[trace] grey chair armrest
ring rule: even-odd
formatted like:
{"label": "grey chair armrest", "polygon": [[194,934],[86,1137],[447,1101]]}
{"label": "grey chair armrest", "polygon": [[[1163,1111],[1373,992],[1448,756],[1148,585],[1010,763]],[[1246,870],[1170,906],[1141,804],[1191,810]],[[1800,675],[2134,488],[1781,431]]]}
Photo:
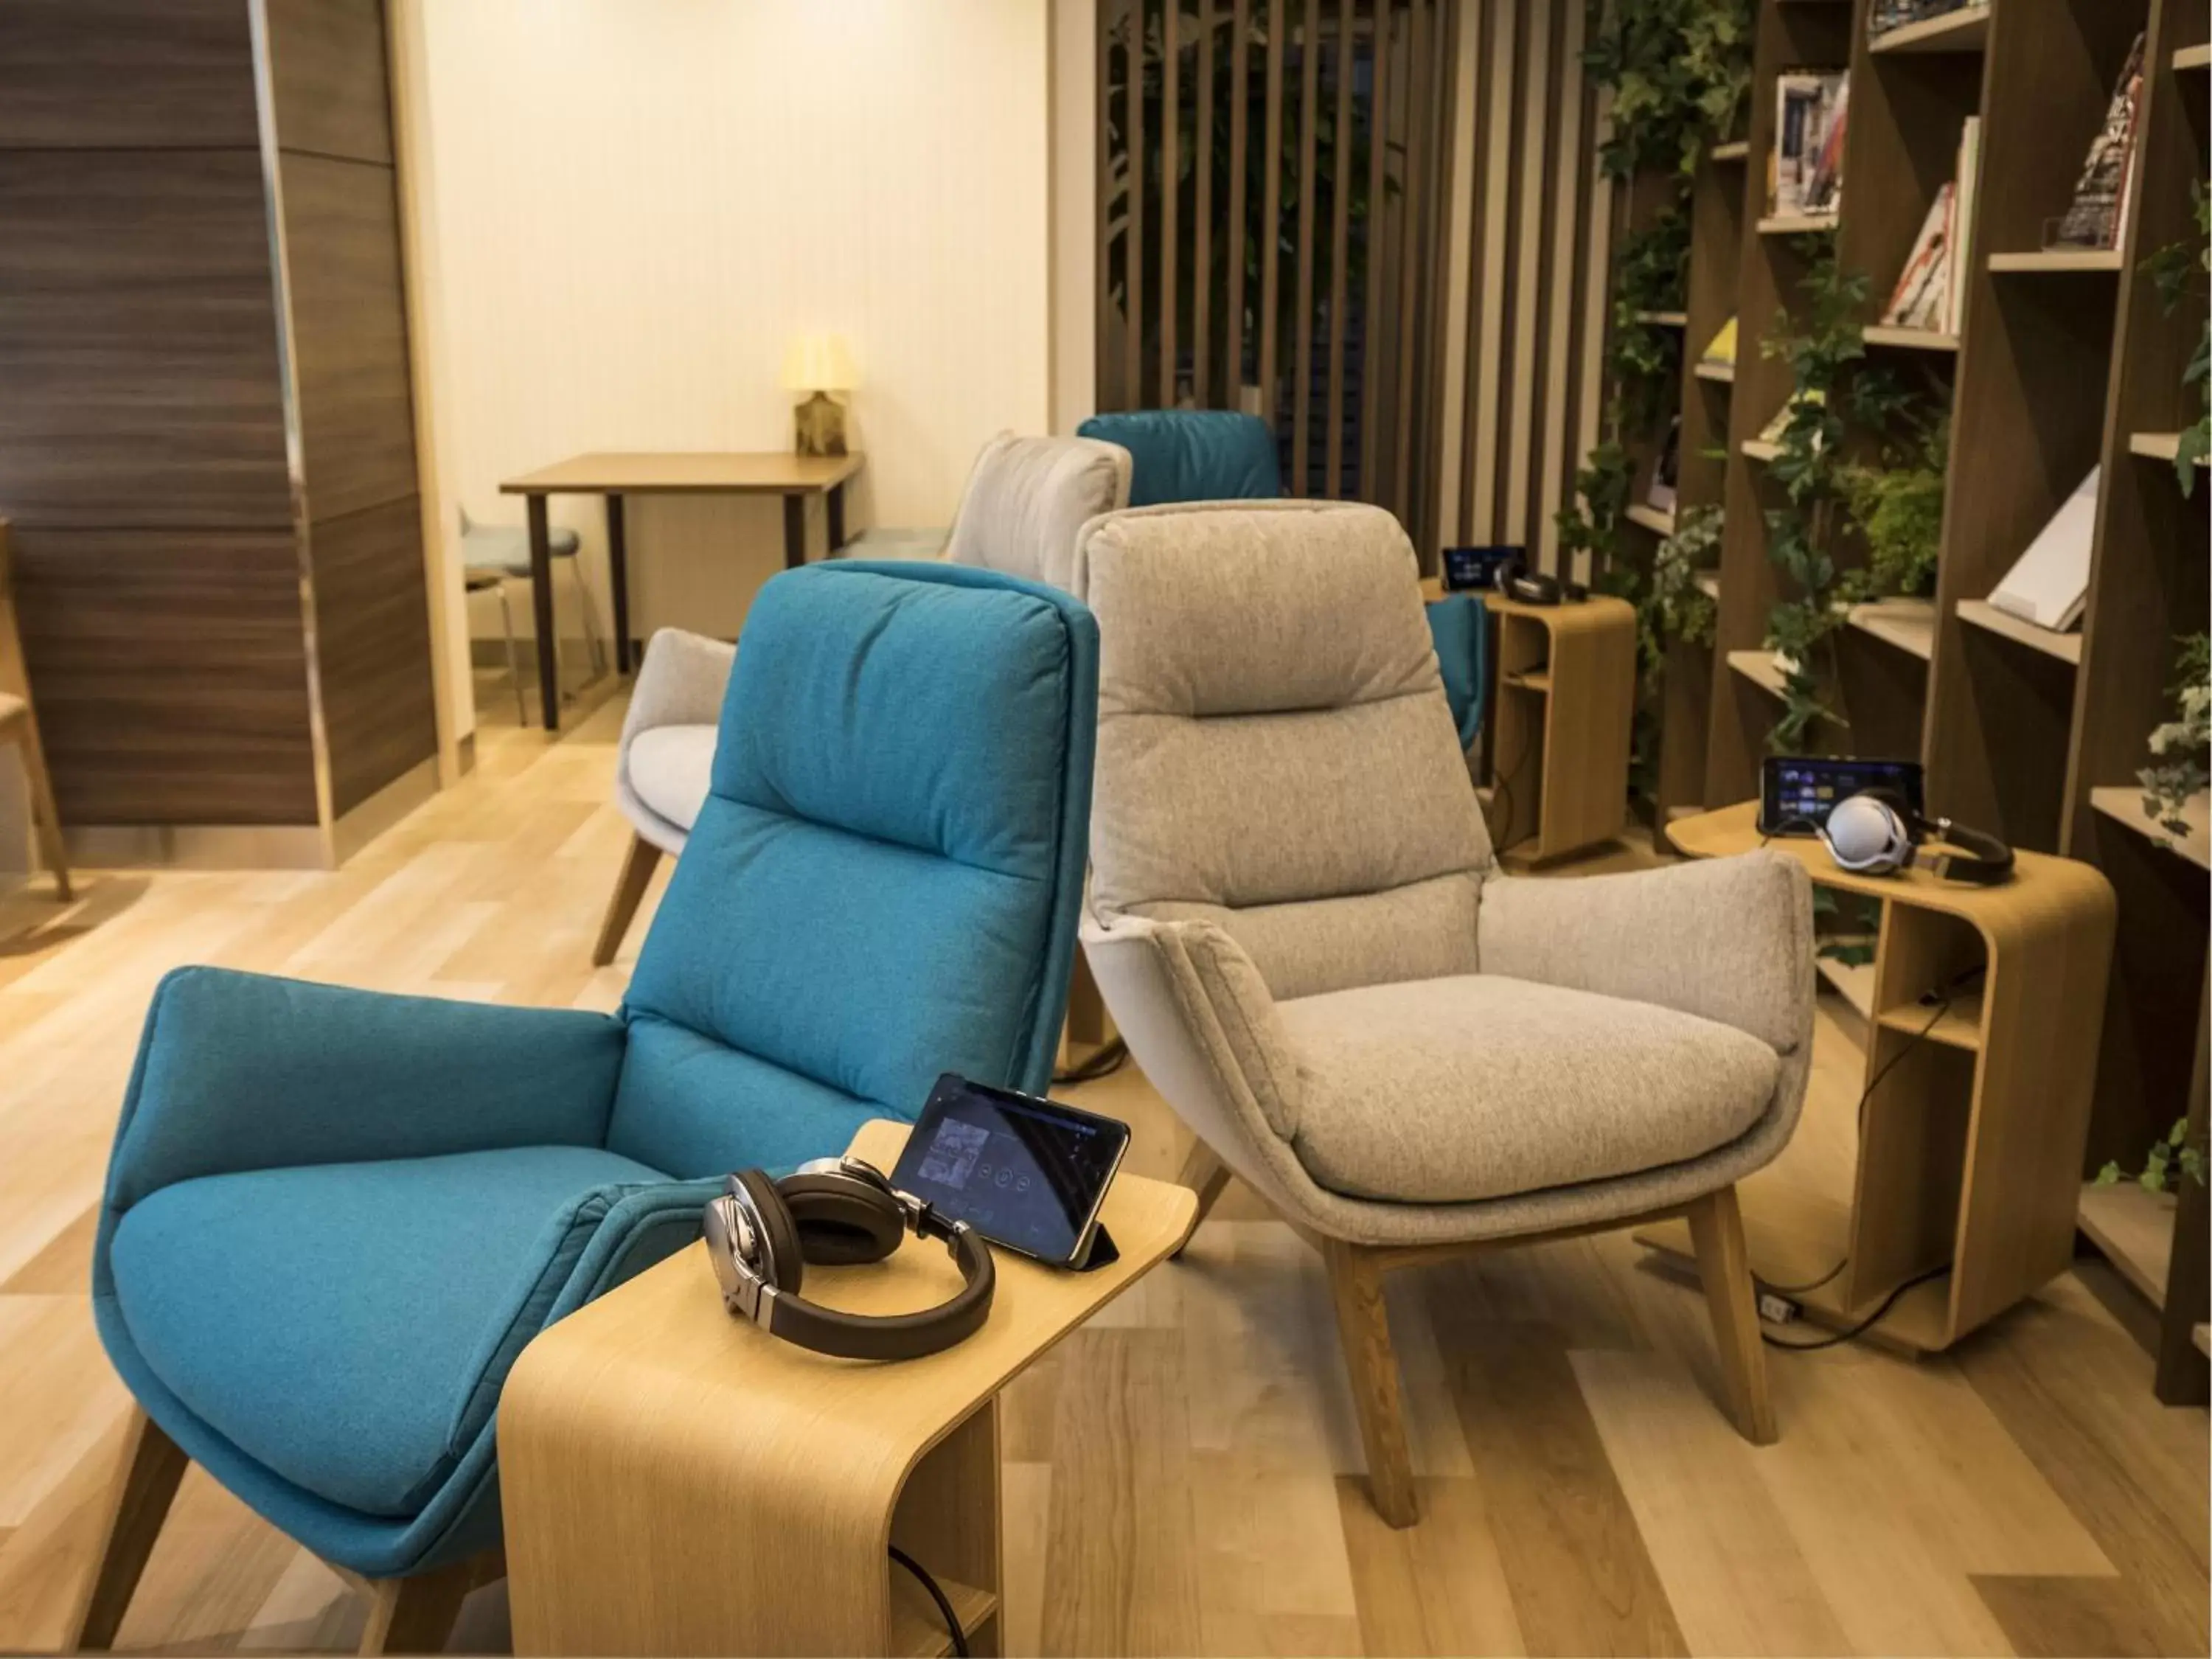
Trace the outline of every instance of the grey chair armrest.
{"label": "grey chair armrest", "polygon": [[675,629],[662,629],[650,639],[639,670],[620,741],[625,751],[635,733],[668,725],[717,725],[735,658],[736,646]]}
{"label": "grey chair armrest", "polygon": [[1783,854],[1764,851],[1664,869],[1569,880],[1498,877],[1483,884],[1478,932],[1480,971],[1665,1006],[1734,1026],[1788,1054],[1810,1041],[1814,991],[1811,884],[1802,863]]}

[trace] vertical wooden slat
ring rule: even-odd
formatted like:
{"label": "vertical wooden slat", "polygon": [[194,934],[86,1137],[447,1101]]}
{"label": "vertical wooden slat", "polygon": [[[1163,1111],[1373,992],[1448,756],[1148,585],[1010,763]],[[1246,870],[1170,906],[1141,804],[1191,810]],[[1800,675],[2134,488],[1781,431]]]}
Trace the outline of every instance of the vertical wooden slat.
{"label": "vertical wooden slat", "polygon": [[1382,325],[1387,308],[1383,283],[1384,214],[1388,126],[1389,61],[1390,52],[1390,0],[1373,0],[1369,112],[1370,173],[1366,216],[1364,228],[1364,300],[1362,335],[1360,495],[1370,503],[1382,499],[1377,472],[1379,443],[1377,430],[1384,338]]}
{"label": "vertical wooden slat", "polygon": [[[1572,474],[1599,440],[1601,416],[1603,356],[1612,241],[1612,182],[1596,178],[1595,167],[1584,169],[1581,183],[1584,191],[1578,215],[1582,226],[1577,259],[1577,277],[1584,285],[1578,313],[1575,349],[1579,377],[1572,422],[1566,488],[1571,489]],[[1585,97],[1590,113],[1586,117],[1594,143],[1608,120],[1607,102],[1586,82]],[[1566,573],[1585,581],[1594,580],[1598,573],[1586,565],[1582,569]]]}
{"label": "vertical wooden slat", "polygon": [[1243,384],[1244,315],[1249,290],[1245,279],[1247,136],[1249,109],[1248,57],[1249,0],[1233,0],[1231,16],[1230,143],[1229,240],[1226,260],[1224,369],[1224,406],[1239,408]]}
{"label": "vertical wooden slat", "polygon": [[1413,517],[1413,397],[1422,330],[1418,307],[1421,264],[1419,228],[1422,206],[1427,106],[1435,70],[1435,54],[1431,46],[1427,0],[1409,0],[1407,25],[1408,76],[1404,146],[1405,189],[1399,263],[1399,360],[1395,433],[1393,509],[1402,522]]}
{"label": "vertical wooden slat", "polygon": [[1532,465],[1543,417],[1543,383],[1540,353],[1548,318],[1545,279],[1544,202],[1549,177],[1551,100],[1547,94],[1557,7],[1547,0],[1526,0],[1528,55],[1522,70],[1524,106],[1521,135],[1522,191],[1516,247],[1523,325],[1518,331],[1514,356],[1515,391],[1506,490],[1510,531],[1515,541],[1526,544],[1529,539]]}
{"label": "vertical wooden slat", "polygon": [[1462,453],[1458,521],[1462,537],[1479,544],[1497,541],[1491,519],[1491,492],[1482,483],[1490,445],[1494,442],[1493,406],[1496,351],[1490,325],[1495,324],[1498,289],[1493,261],[1498,240],[1489,218],[1498,207],[1497,143],[1492,125],[1498,104],[1507,96],[1501,86],[1498,41],[1506,6],[1486,3],[1476,21],[1475,106],[1473,118],[1474,152],[1469,165],[1470,234],[1465,332],[1466,357],[1461,426]]}
{"label": "vertical wooden slat", "polygon": [[1144,408],[1143,304],[1145,179],[1145,79],[1146,0],[1130,0],[1126,75],[1124,78],[1125,130],[1127,136],[1127,219],[1125,234],[1124,266],[1127,308],[1122,393],[1123,409]]}
{"label": "vertical wooden slat", "polygon": [[1127,407],[1118,384],[1119,361],[1110,325],[1110,246],[1108,218],[1111,203],[1110,97],[1114,0],[1100,0],[1096,58],[1095,114],[1097,125],[1094,190],[1095,235],[1094,305],[1096,318],[1094,358],[1097,406],[1103,410]]}
{"label": "vertical wooden slat", "polygon": [[1300,128],[1294,308],[1291,471],[1287,493],[1299,496],[1310,493],[1309,441],[1313,322],[1314,241],[1321,0],[1306,0],[1301,44]]}
{"label": "vertical wooden slat", "polygon": [[[1450,185],[1450,137],[1454,129],[1462,7],[1449,0],[1438,0],[1433,33],[1437,42],[1436,84],[1433,91],[1428,173],[1424,321],[1428,343],[1441,341],[1449,289],[1448,202]],[[1423,387],[1420,488],[1416,546],[1425,568],[1431,567],[1437,538],[1444,380],[1441,355],[1433,343],[1425,343],[1422,354]]]}
{"label": "vertical wooden slat", "polygon": [[1161,110],[1160,252],[1160,337],[1158,406],[1170,409],[1177,404],[1178,312],[1180,297],[1179,246],[1181,58],[1180,21],[1182,0],[1165,0],[1163,9],[1163,93]]}
{"label": "vertical wooden slat", "polygon": [[1585,168],[1582,143],[1583,8],[1565,0],[1555,102],[1557,138],[1547,207],[1552,216],[1553,259],[1547,295],[1557,295],[1547,336],[1552,357],[1547,373],[1547,416],[1532,506],[1531,548],[1545,568],[1557,570],[1556,515],[1562,503],[1560,454],[1567,447],[1573,364],[1571,350],[1573,333],[1578,192],[1574,185]]}
{"label": "vertical wooden slat", "polygon": [[1213,135],[1216,20],[1213,0],[1199,0],[1200,39],[1197,57],[1199,83],[1194,162],[1195,179],[1195,221],[1194,257],[1194,402],[1200,408],[1212,406],[1209,393],[1211,332]]}
{"label": "vertical wooden slat", "polygon": [[1334,499],[1342,492],[1345,360],[1348,283],[1350,208],[1352,196],[1352,96],[1356,57],[1354,0],[1340,0],[1334,63],[1337,78],[1333,185],[1325,479],[1325,494]]}
{"label": "vertical wooden slat", "polygon": [[1265,222],[1266,246],[1260,253],[1260,410],[1271,430],[1275,425],[1275,315],[1281,295],[1283,228],[1283,0],[1267,0],[1267,186],[1261,193],[1260,216]]}

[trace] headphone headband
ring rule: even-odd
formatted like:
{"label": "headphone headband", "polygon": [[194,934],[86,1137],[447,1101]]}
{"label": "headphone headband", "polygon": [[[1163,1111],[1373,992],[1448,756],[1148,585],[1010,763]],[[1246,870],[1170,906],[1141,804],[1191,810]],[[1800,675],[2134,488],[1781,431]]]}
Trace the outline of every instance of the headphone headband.
{"label": "headphone headband", "polygon": [[[894,1187],[884,1175],[862,1159],[812,1161],[779,1182],[752,1169],[729,1176],[725,1193],[708,1203],[703,1221],[710,1256],[728,1311],[796,1346],[836,1357],[874,1360],[915,1358],[950,1347],[975,1332],[988,1316],[994,1293],[995,1267],[988,1245],[974,1229]],[[908,1231],[945,1243],[963,1276],[962,1290],[937,1307],[896,1316],[857,1316],[821,1305],[799,1295],[805,1264],[878,1261],[890,1254]]]}

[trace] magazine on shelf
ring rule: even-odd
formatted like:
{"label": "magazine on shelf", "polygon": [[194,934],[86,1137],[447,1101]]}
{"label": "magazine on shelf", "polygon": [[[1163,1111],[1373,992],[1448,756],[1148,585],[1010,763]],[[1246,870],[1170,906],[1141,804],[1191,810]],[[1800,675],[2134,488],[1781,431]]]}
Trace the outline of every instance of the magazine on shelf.
{"label": "magazine on shelf", "polygon": [[1963,307],[1972,275],[1973,214],[1978,202],[1982,123],[1979,115],[1966,117],[1962,130],[1954,193],[1952,234],[1949,239],[1950,272],[1943,330],[1954,337],[1962,331]]}
{"label": "magazine on shelf", "polygon": [[1732,314],[1717,332],[1702,354],[1699,362],[1709,366],[1734,368],[1737,361],[1738,342],[1738,319]]}
{"label": "magazine on shelf", "polygon": [[1778,76],[1775,148],[1770,161],[1769,214],[1777,216],[1832,216],[1840,210],[1843,145],[1848,108],[1848,76],[1842,71],[1792,70]]}
{"label": "magazine on shelf", "polygon": [[2134,185],[2143,74],[2144,38],[2139,32],[2116,84],[2103,125],[2093,142],[2069,208],[2050,240],[2053,247],[2107,249],[2118,246],[2119,231]]}
{"label": "magazine on shelf", "polygon": [[[1778,445],[1782,442],[1790,425],[1794,410],[1802,404],[1818,408],[1825,405],[1825,393],[1818,389],[1811,389],[1784,403],[1761,429],[1758,439],[1763,443]],[[1816,438],[1815,447],[1820,446]]]}
{"label": "magazine on shelf", "polygon": [[2000,611],[2053,631],[2069,631],[2078,622],[2086,605],[2100,470],[2095,467],[2057,512],[1990,596],[1990,603]]}
{"label": "magazine on shelf", "polygon": [[1933,331],[1942,330],[1946,325],[1953,271],[1952,251],[1954,235],[1955,182],[1947,181],[1940,189],[1927,214],[1880,321],[1886,326]]}

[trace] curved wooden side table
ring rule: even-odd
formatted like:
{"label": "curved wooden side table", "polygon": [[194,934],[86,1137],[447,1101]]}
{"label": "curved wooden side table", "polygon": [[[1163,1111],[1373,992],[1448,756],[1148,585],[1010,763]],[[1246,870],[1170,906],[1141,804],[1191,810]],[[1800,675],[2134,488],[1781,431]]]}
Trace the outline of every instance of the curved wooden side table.
{"label": "curved wooden side table", "polygon": [[[517,1654],[938,1654],[951,1648],[940,1616],[919,1584],[887,1555],[895,1542],[939,1578],[978,1655],[998,1653],[1000,1536],[998,1393],[1015,1375],[1178,1246],[1194,1223],[1195,1196],[1187,1188],[1124,1174],[1109,1194],[1104,1214],[1121,1259],[1088,1273],[1060,1273],[1000,1250],[994,1308],[981,1333],[945,1353],[896,1364],[846,1361],[803,1352],[727,1316],[701,1245],[688,1249],[550,1328],[527,1347],[505,1387],[498,1428],[514,1644]],[[891,1313],[931,1304],[958,1285],[947,1253],[910,1239],[887,1265],[808,1271],[805,1293],[849,1310]],[[895,1164],[907,1126],[880,1121],[863,1127],[851,1150],[888,1170]]]}

